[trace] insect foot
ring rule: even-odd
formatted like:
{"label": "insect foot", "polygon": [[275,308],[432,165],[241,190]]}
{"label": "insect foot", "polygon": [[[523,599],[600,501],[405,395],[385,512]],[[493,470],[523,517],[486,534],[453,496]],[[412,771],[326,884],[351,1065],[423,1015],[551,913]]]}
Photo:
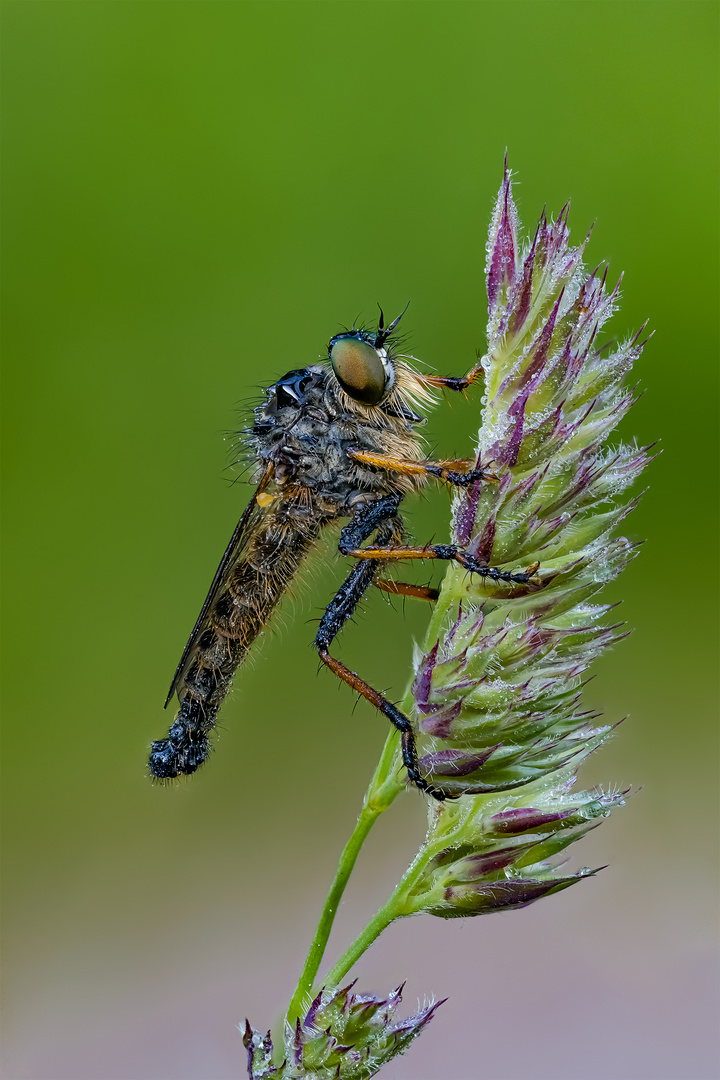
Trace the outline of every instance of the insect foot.
{"label": "insect foot", "polygon": [[534,563],[524,571],[503,571],[495,567],[487,565],[465,551],[459,550],[450,545],[447,548],[455,554],[439,556],[452,558],[472,573],[480,575],[493,581],[502,581],[508,583],[542,585],[542,581],[537,575],[540,565],[539,561]]}
{"label": "insect foot", "polygon": [[403,715],[403,720],[408,727],[400,728],[403,763],[407,772],[408,781],[425,794],[440,802],[460,797],[456,794],[435,786],[420,771],[414,734],[408,720]]}

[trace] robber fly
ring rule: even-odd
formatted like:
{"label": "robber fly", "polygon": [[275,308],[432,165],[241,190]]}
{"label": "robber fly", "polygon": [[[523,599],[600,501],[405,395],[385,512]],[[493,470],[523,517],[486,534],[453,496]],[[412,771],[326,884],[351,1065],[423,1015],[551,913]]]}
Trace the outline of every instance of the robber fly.
{"label": "robber fly", "polygon": [[479,362],[465,377],[442,377],[417,373],[407,359],[393,353],[392,336],[401,316],[385,327],[381,310],[377,332],[354,328],[330,339],[326,361],[288,372],[265,392],[266,401],[255,410],[255,420],[246,437],[255,462],[258,485],[231,538],[173,678],[165,705],[177,694],[180,706],[166,738],[153,742],[148,766],[153,777],[163,780],[194,772],[206,759],[211,748],[209,737],[235,672],[267,624],[282,595],[327,526],[349,518],[340,534],[339,553],[357,561],[322,616],[314,642],[321,662],[383,713],[401,733],[402,757],[409,779],[416,787],[440,801],[450,796],[421,774],[412,722],[390,701],[329,653],[331,643],[352,615],[365,591],[373,585],[391,593],[435,601],[437,590],[378,578],[379,569],[390,560],[419,559],[452,560],[483,578],[517,584],[536,584],[537,565],[510,573],[490,566],[454,545],[407,546],[399,510],[402,499],[434,478],[459,487],[497,479],[489,470],[459,461],[426,461],[417,427],[424,419],[413,409],[432,400],[433,387],[463,392],[482,376]]}

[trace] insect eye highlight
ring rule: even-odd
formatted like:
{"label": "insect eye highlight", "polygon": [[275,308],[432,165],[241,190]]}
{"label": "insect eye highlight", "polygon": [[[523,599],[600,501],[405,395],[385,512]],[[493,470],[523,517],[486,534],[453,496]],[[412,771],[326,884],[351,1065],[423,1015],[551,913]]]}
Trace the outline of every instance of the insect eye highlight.
{"label": "insect eye highlight", "polygon": [[369,343],[353,335],[340,335],[330,341],[329,358],[335,374],[343,389],[353,398],[366,404],[375,405],[381,401],[391,385],[392,369],[384,363],[381,354]]}

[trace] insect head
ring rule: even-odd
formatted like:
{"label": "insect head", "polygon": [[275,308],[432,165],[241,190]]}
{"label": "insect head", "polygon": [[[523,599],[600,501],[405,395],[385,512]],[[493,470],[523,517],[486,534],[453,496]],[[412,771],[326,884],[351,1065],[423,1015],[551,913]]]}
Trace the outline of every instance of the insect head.
{"label": "insect head", "polygon": [[404,313],[399,316],[386,328],[381,308],[378,330],[374,333],[359,329],[344,332],[333,337],[328,346],[329,359],[335,374],[343,390],[354,399],[367,405],[378,405],[392,393],[396,379],[394,365],[384,346],[386,341]]}

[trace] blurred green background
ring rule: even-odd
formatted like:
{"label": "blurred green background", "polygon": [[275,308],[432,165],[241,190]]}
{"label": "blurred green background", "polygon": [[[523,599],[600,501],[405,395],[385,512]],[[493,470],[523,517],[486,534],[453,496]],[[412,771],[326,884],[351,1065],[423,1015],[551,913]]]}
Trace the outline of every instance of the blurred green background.
{"label": "blurred green background", "polygon": [[[583,776],[643,790],[571,854],[574,865],[611,863],[599,878],[523,912],[449,924],[427,918],[398,925],[360,963],[361,986],[381,992],[407,978],[407,1011],[425,994],[451,997],[413,1052],[387,1070],[388,1080],[651,1080],[716,1077],[713,841],[716,815],[715,578],[717,211],[716,69],[719,10],[714,2],[301,2],[68,2],[3,4],[4,76],[4,817],[5,1077],[18,1080],[217,1080],[244,1075],[244,1053],[235,1024],[247,1014],[258,1028],[273,1024],[292,991],[321,901],[385,735],[384,721],[316,666],[312,626],[345,567],[330,553],[278,620],[223,711],[219,751],[200,775],[172,790],[151,786],[144,773],[148,742],[167,730],[162,704],[173,669],[249,489],[232,481],[222,434],[242,425],[237,405],[286,371],[313,361],[339,326],[411,305],[404,322],[412,351],[442,373],[464,372],[484,338],[483,264],[486,229],[507,145],[521,217],[531,230],[544,204],[555,214],[569,196],[574,239],[596,221],[587,259],[626,273],[618,336],[649,320],[656,333],[636,372],[646,393],[623,427],[625,437],[661,441],[664,453],[645,475],[650,489],[628,525],[631,537],[651,539],[612,594],[637,632],[601,663],[587,696],[612,721],[631,716]],[[339,654],[378,685],[401,693],[427,613],[423,605],[390,608],[378,594],[343,637]],[[340,915],[333,955],[387,894],[423,830],[423,802],[412,793],[377,827]],[[480,395],[439,408],[430,420],[429,439],[441,454],[466,454],[478,419]],[[409,523],[420,541],[447,533],[447,494],[415,501]]]}

